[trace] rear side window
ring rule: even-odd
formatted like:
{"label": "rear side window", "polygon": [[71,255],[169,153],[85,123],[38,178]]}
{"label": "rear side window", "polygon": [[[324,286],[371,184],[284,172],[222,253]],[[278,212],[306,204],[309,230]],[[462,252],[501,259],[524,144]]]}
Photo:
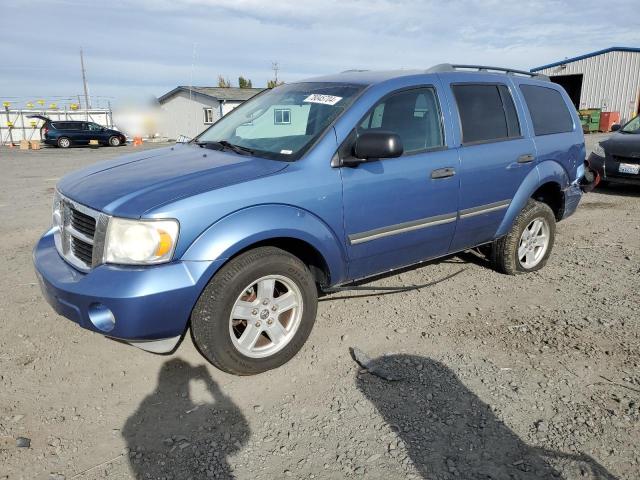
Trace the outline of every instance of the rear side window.
{"label": "rear side window", "polygon": [[463,137],[463,143],[471,143],[492,141],[520,137],[520,128],[518,118],[511,94],[505,85],[485,84],[460,84],[452,86],[459,112]]}
{"label": "rear side window", "polygon": [[568,132],[573,131],[573,120],[565,102],[561,94],[557,90],[549,88],[530,85],[519,85],[528,107],[532,119],[534,130],[536,136]]}
{"label": "rear side window", "polygon": [[57,123],[52,123],[53,128],[60,130],[81,130],[82,128],[82,122],[55,122]]}

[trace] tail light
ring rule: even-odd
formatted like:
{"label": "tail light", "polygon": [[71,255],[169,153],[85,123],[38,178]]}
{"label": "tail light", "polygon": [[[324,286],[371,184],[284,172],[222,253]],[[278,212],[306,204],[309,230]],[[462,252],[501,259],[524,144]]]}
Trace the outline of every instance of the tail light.
{"label": "tail light", "polygon": [[42,130],[42,136],[45,137],[48,133],[49,129],[47,127],[43,127]]}
{"label": "tail light", "polygon": [[599,172],[595,169],[591,168],[590,162],[585,159],[584,164],[585,168],[584,173],[579,183],[581,188],[585,193],[593,191],[598,184],[600,183],[601,179]]}

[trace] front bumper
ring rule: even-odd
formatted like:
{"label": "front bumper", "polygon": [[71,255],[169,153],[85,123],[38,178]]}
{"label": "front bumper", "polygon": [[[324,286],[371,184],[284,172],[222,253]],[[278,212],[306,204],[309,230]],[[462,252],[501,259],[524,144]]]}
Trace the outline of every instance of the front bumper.
{"label": "front bumper", "polygon": [[80,273],[61,258],[55,247],[53,234],[50,230],[40,239],[33,252],[34,265],[44,297],[57,313],[71,320],[86,329],[133,344],[143,349],[163,353],[174,350],[186,329],[191,311],[208,280],[208,272],[213,262],[178,261],[156,266],[135,267],[108,265],[98,266],[88,273]]}
{"label": "front bumper", "polygon": [[588,161],[591,167],[598,171],[602,179],[606,181],[630,184],[636,185],[640,185],[640,174],[628,174],[619,172],[620,162],[615,161],[611,156],[602,157],[592,152],[588,157]]}

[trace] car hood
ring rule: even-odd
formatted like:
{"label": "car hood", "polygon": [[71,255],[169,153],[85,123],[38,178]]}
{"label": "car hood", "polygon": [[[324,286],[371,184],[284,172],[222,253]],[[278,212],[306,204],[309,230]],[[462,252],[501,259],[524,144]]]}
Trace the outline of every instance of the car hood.
{"label": "car hood", "polygon": [[114,215],[133,218],[139,217],[154,208],[182,198],[275,173],[287,167],[288,163],[202,148],[191,144],[183,144],[170,147],[139,152],[112,160],[98,163],[65,176],[58,184],[59,191],[65,196],[88,207]]}
{"label": "car hood", "polygon": [[640,158],[640,134],[626,133],[615,133],[607,139],[601,142],[601,146],[605,149],[606,153],[612,155]]}

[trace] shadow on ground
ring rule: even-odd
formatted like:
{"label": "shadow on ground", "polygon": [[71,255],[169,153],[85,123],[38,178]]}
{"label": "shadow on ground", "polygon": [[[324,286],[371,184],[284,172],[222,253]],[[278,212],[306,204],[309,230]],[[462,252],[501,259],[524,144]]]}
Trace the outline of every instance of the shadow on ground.
{"label": "shadow on ground", "polygon": [[359,374],[356,381],[358,389],[373,403],[382,417],[402,441],[413,464],[424,479],[554,479],[612,479],[616,478],[589,456],[582,454],[575,455],[529,446],[495,416],[490,407],[469,390],[448,367],[429,358],[407,355],[392,355],[376,359],[370,367],[371,371],[381,371],[398,381],[387,381],[367,372]]}
{"label": "shadow on ground", "polygon": [[[142,401],[135,413],[128,419],[123,429],[123,435],[129,448],[129,462],[136,479],[194,479],[214,478],[227,479],[234,478],[227,458],[241,449],[248,439],[250,432],[247,422],[239,408],[221,391],[204,366],[195,367],[179,359],[173,359],[166,362],[160,370],[157,388]],[[193,398],[193,391],[200,392],[200,400]]]}

